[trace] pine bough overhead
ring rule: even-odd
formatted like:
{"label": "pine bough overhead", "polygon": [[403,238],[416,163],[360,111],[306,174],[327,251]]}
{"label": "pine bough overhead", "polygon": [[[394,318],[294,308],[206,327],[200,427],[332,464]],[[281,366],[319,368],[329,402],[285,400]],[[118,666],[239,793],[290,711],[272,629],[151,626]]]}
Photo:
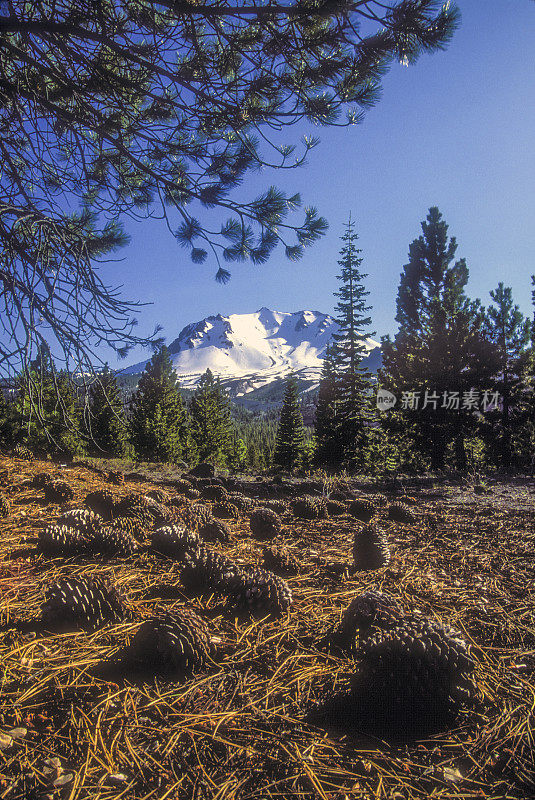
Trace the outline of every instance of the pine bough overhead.
{"label": "pine bough overhead", "polygon": [[125,615],[125,609],[124,600],[115,587],[108,582],[98,578],[91,578],[69,579],[62,579],[48,587],[41,609],[41,620],[43,624],[55,627],[68,627],[95,628],[106,623],[120,621]]}

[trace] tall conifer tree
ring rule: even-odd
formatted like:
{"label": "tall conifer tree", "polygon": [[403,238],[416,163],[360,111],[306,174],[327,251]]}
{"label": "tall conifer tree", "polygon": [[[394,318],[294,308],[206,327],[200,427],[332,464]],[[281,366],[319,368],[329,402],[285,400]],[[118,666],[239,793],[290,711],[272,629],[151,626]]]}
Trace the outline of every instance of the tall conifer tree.
{"label": "tall conifer tree", "polygon": [[316,446],[314,458],[315,464],[320,467],[335,467],[340,465],[343,459],[343,449],[342,432],[337,411],[338,398],[337,393],[337,376],[332,345],[328,345],[323,363],[316,408],[315,423],[315,436]]}
{"label": "tall conifer tree", "polygon": [[[454,447],[456,467],[466,469],[465,437],[477,427],[477,396],[473,394],[474,404],[467,403],[467,394],[487,388],[496,365],[493,345],[483,335],[484,310],[479,302],[469,300],[464,292],[469,272],[464,258],[454,262],[457,245],[454,237],[448,238],[448,227],[437,207],[431,207],[422,227],[422,235],[410,244],[408,263],[403,267],[398,293],[396,318],[400,327],[393,342],[388,336],[383,339],[383,382],[399,399],[397,409],[384,415],[385,425],[409,432],[416,446],[428,456],[432,468],[441,470],[445,467],[448,448]],[[403,392],[406,402],[403,409]]]}
{"label": "tall conifer tree", "polygon": [[289,471],[300,464],[305,444],[305,434],[302,415],[299,404],[298,385],[296,377],[292,373],[287,380],[283,403],[280,417],[273,457],[273,463]]}
{"label": "tall conifer tree", "polygon": [[138,387],[132,398],[130,426],[132,444],[138,457],[156,461],[175,462],[181,459],[187,443],[187,418],[178,383],[167,348],[163,345],[148,363],[139,381]]}
{"label": "tall conifer tree", "polygon": [[232,437],[232,423],[230,411],[230,400],[228,394],[221,385],[219,378],[215,379],[211,371],[208,368],[201,378],[189,405],[191,437],[199,461],[213,461],[217,463],[226,464],[231,457],[233,448]]}
{"label": "tall conifer tree", "polygon": [[28,376],[19,376],[19,394],[14,404],[13,415],[19,422],[18,437],[23,440],[30,448],[62,458],[68,458],[83,450],[83,443],[80,436],[81,420],[81,406],[74,386],[67,373],[61,370],[57,371],[48,347],[43,345],[38,350],[37,356],[31,363]]}
{"label": "tall conifer tree", "polygon": [[529,356],[528,346],[530,339],[530,322],[513,302],[512,290],[500,282],[495,290],[489,292],[493,303],[487,309],[485,324],[486,335],[495,345],[497,356],[497,372],[493,379],[492,389],[500,395],[501,407],[494,410],[492,414],[486,417],[488,424],[487,432],[490,433],[490,444],[494,461],[505,470],[511,468],[513,455],[512,430],[519,424],[524,411],[523,406],[524,373]]}
{"label": "tall conifer tree", "polygon": [[361,362],[367,353],[366,339],[374,334],[367,331],[371,324],[370,307],[365,303],[369,293],[362,283],[367,276],[359,271],[363,260],[357,247],[358,236],[354,229],[354,225],[350,217],[342,239],[343,245],[338,263],[342,270],[337,277],[340,282],[340,290],[334,294],[339,298],[335,312],[340,331],[333,336],[334,345],[333,358],[336,375],[337,399],[336,405],[337,417],[337,429],[341,432],[342,444],[342,457],[345,464],[353,468],[362,466],[362,455],[372,415],[370,373],[361,367]]}
{"label": "tall conifer tree", "polygon": [[126,454],[128,445],[127,424],[124,406],[116,377],[107,364],[98,379],[92,385],[89,392],[89,425],[91,437],[98,450],[105,454],[121,457]]}

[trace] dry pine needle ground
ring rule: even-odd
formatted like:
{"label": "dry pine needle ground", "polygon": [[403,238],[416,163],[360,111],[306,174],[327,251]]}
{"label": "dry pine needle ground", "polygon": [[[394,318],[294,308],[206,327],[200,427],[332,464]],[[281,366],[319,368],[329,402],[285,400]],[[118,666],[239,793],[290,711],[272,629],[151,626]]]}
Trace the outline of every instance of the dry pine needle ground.
{"label": "dry pine needle ground", "polygon": [[[0,490],[10,499],[10,515],[0,521],[1,680],[0,711],[0,798],[134,799],[139,800],[270,798],[341,800],[348,798],[527,798],[535,792],[533,745],[535,694],[533,497],[527,485],[496,485],[490,496],[478,497],[466,489],[413,493],[417,524],[404,525],[383,520],[393,555],[387,568],[368,573],[344,574],[343,562],[349,563],[353,534],[359,523],[347,515],[305,522],[283,514],[283,533],[276,539],[301,563],[299,575],[287,579],[295,599],[290,614],[279,619],[234,619],[226,613],[220,597],[187,596],[181,588],[177,563],[143,552],[127,558],[52,558],[39,555],[28,541],[59,515],[59,507],[45,503],[42,490],[29,488],[27,481],[50,465],[0,458]],[[354,596],[368,587],[388,591],[409,611],[417,611],[458,628],[473,646],[477,662],[478,702],[452,719],[427,719],[401,729],[386,722],[332,720],[328,727],[307,724],[307,714],[323,697],[346,689],[355,665],[350,658],[337,658],[316,646]],[[183,682],[123,675],[106,667],[156,608],[176,609],[186,605],[210,622],[217,646],[213,663],[207,671]],[[96,575],[110,575],[127,598],[132,620],[89,633],[41,634],[16,624],[37,618],[45,585],[59,578]],[[151,482],[114,486],[93,471],[76,467],[50,470],[71,484],[76,496],[62,508],[79,507],[88,492],[106,487],[118,498],[131,491],[149,491]],[[239,562],[261,565],[263,544],[251,536],[246,513],[229,523],[233,536],[231,543],[210,545]]]}

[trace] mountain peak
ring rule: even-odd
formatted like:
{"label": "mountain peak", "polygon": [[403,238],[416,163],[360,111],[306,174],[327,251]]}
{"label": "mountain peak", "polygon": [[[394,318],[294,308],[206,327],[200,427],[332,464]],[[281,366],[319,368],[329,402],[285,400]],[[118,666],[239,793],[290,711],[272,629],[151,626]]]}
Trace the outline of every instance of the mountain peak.
{"label": "mountain peak", "polygon": [[[184,327],[178,336],[168,347],[175,372],[184,386],[194,386],[207,368],[223,379],[241,379],[243,384],[254,388],[286,376],[291,372],[300,373],[306,372],[314,381],[319,377],[326,348],[332,337],[338,330],[338,323],[329,315],[318,311],[304,310],[293,312],[282,312],[263,307],[256,312],[245,314],[213,315]],[[144,369],[146,362],[141,362],[122,371],[128,374],[136,374]],[[380,346],[377,342],[367,339],[367,347],[371,351]]]}

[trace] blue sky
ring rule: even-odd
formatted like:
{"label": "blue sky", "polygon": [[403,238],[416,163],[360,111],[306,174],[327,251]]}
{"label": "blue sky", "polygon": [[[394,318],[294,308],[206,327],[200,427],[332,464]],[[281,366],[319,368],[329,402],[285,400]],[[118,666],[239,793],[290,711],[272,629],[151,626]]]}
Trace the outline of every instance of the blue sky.
{"label": "blue sky", "polygon": [[[315,205],[331,224],[326,236],[296,264],[287,261],[278,249],[266,265],[233,264],[231,282],[224,287],[214,282],[215,264],[194,265],[159,220],[128,224],[132,243],[119,253],[120,262],[100,268],[107,283],[122,283],[124,296],[154,304],[141,310],[139,332],[148,333],[158,321],[169,344],[185,324],[212,314],[246,313],[265,306],[286,312],[309,308],[332,313],[341,233],[350,212],[356,223],[373,313],[373,327],[378,336],[395,332],[395,301],[401,268],[406,262],[409,243],[420,234],[420,224],[432,204],[438,206],[458,242],[458,256],[466,258],[470,272],[469,295],[489,301],[488,292],[503,279],[524,312],[531,315],[530,275],[535,272],[535,3],[525,0],[458,0],[463,22],[446,51],[423,57],[414,67],[394,66],[384,80],[383,98],[368,112],[363,124],[348,129],[306,128],[322,139],[305,167],[281,174],[271,170],[244,182],[239,191],[249,200],[270,184],[301,194],[305,205]],[[296,141],[300,131],[286,130],[285,142]],[[129,355],[128,364],[145,357],[141,351]]]}

